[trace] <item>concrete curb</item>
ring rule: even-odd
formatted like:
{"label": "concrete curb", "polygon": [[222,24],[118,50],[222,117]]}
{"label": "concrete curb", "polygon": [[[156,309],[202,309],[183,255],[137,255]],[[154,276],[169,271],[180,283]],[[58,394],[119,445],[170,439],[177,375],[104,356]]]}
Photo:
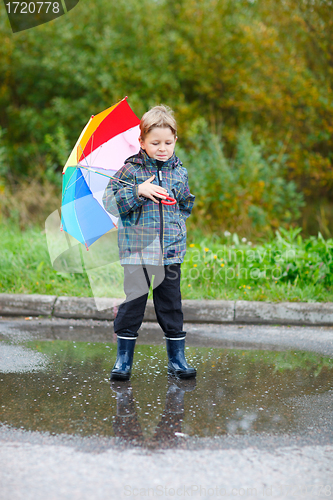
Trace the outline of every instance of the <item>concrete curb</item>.
{"label": "concrete curb", "polygon": [[0,294],[0,315],[21,316],[39,316],[37,315],[47,316],[52,315],[54,306],[58,296],[50,295],[41,295],[37,294],[31,295],[9,294]]}
{"label": "concrete curb", "polygon": [[313,303],[283,302],[279,303],[263,302],[237,301],[235,309],[235,323],[249,323],[254,324],[258,323],[265,324],[316,325],[333,325],[333,303]]}
{"label": "concrete curb", "polygon": [[53,316],[63,318],[94,319],[109,320],[113,320],[117,313],[118,307],[122,301],[122,299],[105,298],[99,298],[69,297],[58,297],[55,303],[53,314]]}
{"label": "concrete curb", "polygon": [[[194,300],[183,300],[184,321],[192,323],[243,324],[319,325],[326,326],[333,325],[333,303],[311,303],[283,302],[279,303],[254,301]],[[122,299],[110,298],[100,298],[62,297],[47,295],[26,295],[0,294],[0,316],[51,316],[64,318],[110,320],[114,319]],[[144,321],[157,321],[152,301],[148,300]]]}

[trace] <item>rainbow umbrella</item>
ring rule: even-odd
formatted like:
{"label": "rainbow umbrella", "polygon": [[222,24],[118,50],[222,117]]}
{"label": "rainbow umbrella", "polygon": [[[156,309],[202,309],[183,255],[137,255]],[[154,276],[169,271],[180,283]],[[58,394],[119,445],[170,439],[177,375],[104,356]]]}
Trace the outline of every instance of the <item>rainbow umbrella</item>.
{"label": "rainbow umbrella", "polygon": [[117,218],[107,212],[104,207],[102,199],[107,184],[116,171],[123,166],[125,159],[139,151],[139,119],[131,109],[127,102],[127,97],[118,103],[95,116],[91,117],[81,134],[63,169],[62,207],[61,212],[62,229],[88,248],[93,243],[106,233],[117,226]]}

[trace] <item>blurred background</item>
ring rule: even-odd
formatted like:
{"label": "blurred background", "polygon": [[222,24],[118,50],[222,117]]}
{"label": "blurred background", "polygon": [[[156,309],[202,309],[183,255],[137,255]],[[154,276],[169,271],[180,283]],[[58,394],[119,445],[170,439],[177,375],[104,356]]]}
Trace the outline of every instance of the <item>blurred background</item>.
{"label": "blurred background", "polygon": [[174,109],[179,126],[176,152],[189,172],[191,191],[197,196],[193,216],[189,220],[189,230],[210,234],[231,231],[248,238],[270,237],[277,228],[301,227],[305,236],[321,233],[327,239],[333,234],[333,170],[332,165],[333,125],[333,27],[332,4],[329,0],[119,0],[115,3],[105,0],[81,1],[73,10],[55,21],[13,35],[4,8],[0,12],[0,222],[19,226],[21,230],[36,225],[42,228],[46,217],[61,205],[61,170],[82,129],[90,117],[115,103],[127,95],[129,104],[139,117],[153,105],[165,103]]}

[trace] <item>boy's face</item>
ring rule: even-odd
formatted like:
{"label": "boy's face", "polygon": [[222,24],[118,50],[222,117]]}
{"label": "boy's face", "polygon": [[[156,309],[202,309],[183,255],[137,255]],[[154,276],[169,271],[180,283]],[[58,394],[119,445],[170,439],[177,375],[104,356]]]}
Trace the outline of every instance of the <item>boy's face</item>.
{"label": "boy's face", "polygon": [[162,128],[158,127],[155,127],[148,133],[144,139],[140,139],[140,144],[142,149],[145,150],[149,157],[158,160],[162,161],[166,161],[172,156],[174,151],[175,145],[177,139],[169,127]]}

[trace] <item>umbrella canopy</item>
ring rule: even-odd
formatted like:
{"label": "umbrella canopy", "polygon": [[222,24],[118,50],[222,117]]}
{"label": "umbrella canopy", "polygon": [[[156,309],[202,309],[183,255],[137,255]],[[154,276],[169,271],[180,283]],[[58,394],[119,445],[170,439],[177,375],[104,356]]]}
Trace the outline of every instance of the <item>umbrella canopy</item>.
{"label": "umbrella canopy", "polygon": [[125,159],[139,151],[139,119],[130,108],[125,98],[120,102],[91,118],[83,130],[63,169],[62,209],[61,214],[62,229],[88,247],[103,235],[117,225],[117,218],[107,212],[103,205],[102,198],[107,184],[116,171],[123,166]]}

